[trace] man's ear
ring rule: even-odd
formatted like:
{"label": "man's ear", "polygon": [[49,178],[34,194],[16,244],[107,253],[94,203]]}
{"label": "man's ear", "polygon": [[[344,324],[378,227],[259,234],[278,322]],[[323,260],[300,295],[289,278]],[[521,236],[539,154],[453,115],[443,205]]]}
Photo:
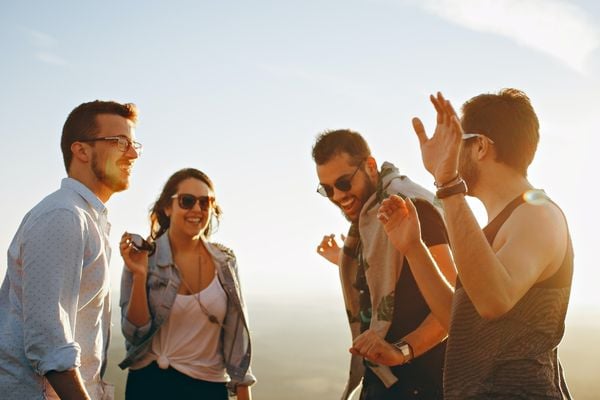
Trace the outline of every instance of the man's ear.
{"label": "man's ear", "polygon": [[91,155],[91,148],[87,145],[83,143],[79,142],[73,142],[70,148],[73,155],[73,158],[77,160],[82,163],[86,163],[90,161]]}
{"label": "man's ear", "polygon": [[376,161],[373,156],[369,156],[365,161],[366,170],[368,174],[371,178],[376,178],[378,175],[378,170]]}
{"label": "man's ear", "polygon": [[476,148],[476,156],[479,161],[485,158],[490,156],[495,158],[493,146],[492,142],[484,137],[479,137],[478,142]]}

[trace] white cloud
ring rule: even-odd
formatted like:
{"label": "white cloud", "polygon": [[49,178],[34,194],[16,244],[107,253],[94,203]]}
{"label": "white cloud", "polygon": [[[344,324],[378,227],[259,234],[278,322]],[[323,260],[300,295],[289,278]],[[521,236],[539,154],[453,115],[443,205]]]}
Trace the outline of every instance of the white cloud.
{"label": "white cloud", "polygon": [[586,62],[591,55],[600,45],[600,31],[583,10],[575,5],[562,0],[421,0],[414,3],[439,17],[476,31],[492,33],[507,37],[521,44],[552,56],[579,72],[585,73]]}
{"label": "white cloud", "polygon": [[37,59],[47,64],[59,66],[64,66],[68,65],[67,61],[56,53],[55,49],[58,45],[58,41],[50,35],[39,31],[27,28],[22,28],[22,30],[26,35],[34,48],[34,54]]}
{"label": "white cloud", "polygon": [[25,29],[25,30],[33,44],[37,47],[45,48],[49,48],[53,47],[57,45],[57,41],[51,36],[45,33],[30,29]]}
{"label": "white cloud", "polygon": [[55,65],[62,66],[67,65],[67,64],[66,60],[55,54],[49,52],[45,52],[41,51],[43,52],[38,52],[35,54],[37,58],[45,63]]}

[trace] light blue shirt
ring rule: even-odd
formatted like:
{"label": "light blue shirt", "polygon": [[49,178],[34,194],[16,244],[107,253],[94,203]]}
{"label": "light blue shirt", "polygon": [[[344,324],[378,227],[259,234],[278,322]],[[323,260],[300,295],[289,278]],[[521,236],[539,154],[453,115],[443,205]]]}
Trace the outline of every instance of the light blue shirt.
{"label": "light blue shirt", "polygon": [[105,365],[110,331],[109,261],[111,252],[108,239],[110,228],[105,205],[85,185],[71,178],[64,178],[60,189],[46,197],[25,216],[8,249],[6,275],[0,289],[0,399],[42,399],[56,396],[44,375],[50,371],[65,371],[78,367],[91,399],[107,398],[101,378]]}

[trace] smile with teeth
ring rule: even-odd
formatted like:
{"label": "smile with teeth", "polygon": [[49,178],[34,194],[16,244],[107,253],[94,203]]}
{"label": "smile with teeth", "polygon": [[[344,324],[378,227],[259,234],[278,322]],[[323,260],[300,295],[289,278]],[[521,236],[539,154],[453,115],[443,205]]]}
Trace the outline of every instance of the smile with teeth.
{"label": "smile with teeth", "polygon": [[128,174],[130,174],[133,167],[133,165],[129,164],[122,164],[118,166],[122,171]]}
{"label": "smile with teeth", "polygon": [[202,220],[202,218],[200,217],[189,217],[184,219],[186,220],[184,221],[194,224],[200,224]]}
{"label": "smile with teeth", "polygon": [[354,205],[355,199],[353,198],[348,198],[338,203],[343,210],[347,211],[351,210],[353,205]]}

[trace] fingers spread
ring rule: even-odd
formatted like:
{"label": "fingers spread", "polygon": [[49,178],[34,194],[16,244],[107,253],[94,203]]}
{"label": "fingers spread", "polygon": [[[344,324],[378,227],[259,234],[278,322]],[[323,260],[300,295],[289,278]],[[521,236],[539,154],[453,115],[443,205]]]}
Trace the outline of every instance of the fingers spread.
{"label": "fingers spread", "polygon": [[438,91],[438,98],[432,95],[430,95],[430,100],[436,110],[437,114],[437,123],[439,124],[443,122],[443,117],[444,113],[443,106],[443,102],[440,101],[439,98],[440,93]]}
{"label": "fingers spread", "polygon": [[416,117],[412,119],[413,130],[414,129],[420,143],[422,146],[428,139],[427,134],[426,134],[424,126],[420,119]]}
{"label": "fingers spread", "polygon": [[463,131],[462,126],[456,115],[453,115],[452,120],[451,118],[451,123],[454,129],[453,130],[456,136],[456,140],[460,142],[462,139],[462,133]]}

